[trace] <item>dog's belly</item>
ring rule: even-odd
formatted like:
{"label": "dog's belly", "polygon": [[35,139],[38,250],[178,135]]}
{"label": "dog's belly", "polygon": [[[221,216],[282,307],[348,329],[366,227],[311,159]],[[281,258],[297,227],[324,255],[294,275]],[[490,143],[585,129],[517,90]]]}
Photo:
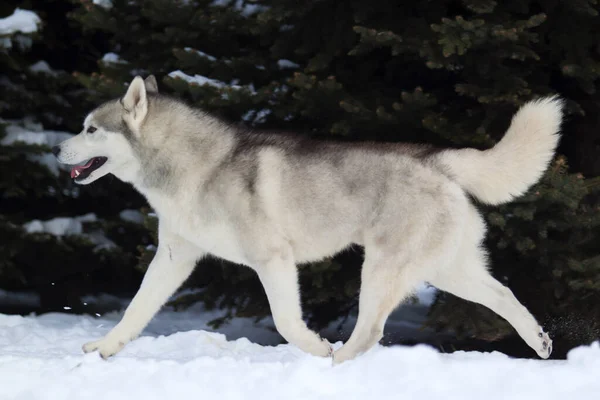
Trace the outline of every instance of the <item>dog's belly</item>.
{"label": "dog's belly", "polygon": [[360,235],[347,231],[343,231],[339,229],[331,229],[326,231],[316,231],[311,234],[290,235],[290,242],[292,247],[295,260],[298,263],[303,263],[319,261],[339,253],[353,244],[361,244]]}
{"label": "dog's belly", "polygon": [[326,258],[334,255],[344,250],[350,246],[353,242],[346,242],[342,243],[338,243],[337,246],[302,246],[294,248],[294,255],[296,263],[306,263],[320,261]]}
{"label": "dog's belly", "polygon": [[[235,225],[221,221],[217,223],[208,224],[204,221],[199,221],[198,216],[183,216],[179,218],[171,218],[171,223],[166,221],[170,228],[185,239],[194,244],[204,252],[234,263],[252,266],[252,262],[248,258],[248,250],[266,243],[256,243],[255,240],[259,240],[257,236],[242,233],[235,229]],[[354,242],[347,232],[328,232],[319,234],[297,236],[288,242],[292,247],[295,260],[298,263],[317,261],[333,255],[343,250]],[[273,243],[278,243],[280,238],[273,238]],[[242,242],[242,240],[250,240],[254,243]],[[262,240],[268,240],[264,236]]]}

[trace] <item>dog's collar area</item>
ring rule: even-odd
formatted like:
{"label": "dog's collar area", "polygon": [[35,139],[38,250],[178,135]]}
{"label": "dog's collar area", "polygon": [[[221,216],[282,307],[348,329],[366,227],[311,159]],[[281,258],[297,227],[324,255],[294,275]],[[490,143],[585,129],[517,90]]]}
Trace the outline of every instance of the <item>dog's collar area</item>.
{"label": "dog's collar area", "polygon": [[88,162],[83,165],[76,166],[72,167],[70,174],[72,179],[79,180],[83,180],[87,178],[93,171],[99,168],[107,161],[107,157],[92,157]]}

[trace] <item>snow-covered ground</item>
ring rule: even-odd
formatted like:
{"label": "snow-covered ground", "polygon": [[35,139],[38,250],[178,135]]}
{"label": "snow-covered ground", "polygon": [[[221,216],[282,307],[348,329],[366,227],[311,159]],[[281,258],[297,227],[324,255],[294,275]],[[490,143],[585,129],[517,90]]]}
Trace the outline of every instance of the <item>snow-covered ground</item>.
{"label": "snow-covered ground", "polygon": [[338,366],[331,366],[331,360],[311,356],[290,345],[262,346],[255,341],[278,343],[278,336],[269,330],[270,320],[255,325],[249,319],[238,319],[218,330],[226,335],[207,331],[206,320],[215,316],[213,312],[203,312],[194,309],[182,312],[164,311],[155,318],[140,338],[131,343],[120,353],[106,362],[95,353],[83,355],[80,345],[105,334],[119,320],[119,313],[108,314],[100,318],[62,314],[23,317],[0,315],[0,399],[4,400],[163,399],[378,399],[457,399],[464,400],[527,399],[594,399],[600,391],[600,348],[598,344],[571,350],[567,361],[552,361],[513,359],[499,353],[458,352],[451,354],[442,354],[427,346],[405,347],[377,347],[357,359]]}

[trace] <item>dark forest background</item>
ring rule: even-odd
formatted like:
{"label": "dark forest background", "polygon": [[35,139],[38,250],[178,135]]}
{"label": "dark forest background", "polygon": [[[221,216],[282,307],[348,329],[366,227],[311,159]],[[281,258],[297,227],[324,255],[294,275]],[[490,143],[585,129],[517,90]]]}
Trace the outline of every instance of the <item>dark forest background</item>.
{"label": "dark forest background", "polygon": [[[0,288],[10,293],[32,292],[40,296],[35,306],[16,303],[0,304],[0,313],[54,312],[92,312],[81,300],[84,295],[104,293],[132,296],[156,247],[156,220],[142,197],[112,176],[89,186],[78,187],[48,159],[49,147],[64,138],[60,132],[78,133],[86,113],[103,100],[122,95],[134,75],[156,74],[160,89],[236,123],[268,129],[298,130],[320,138],[431,143],[439,146],[488,148],[501,138],[518,106],[535,97],[558,93],[566,100],[567,112],[559,153],[540,183],[515,202],[499,207],[481,207],[491,228],[486,243],[491,252],[492,271],[555,337],[555,357],[562,357],[570,347],[600,339],[600,98],[597,91],[600,74],[600,7],[596,0],[438,0],[418,1],[352,0],[206,0],[172,1],[10,0],[0,3],[0,19],[11,15],[17,8],[34,11],[40,18],[37,32],[0,32]],[[452,335],[432,344],[444,349],[499,349],[516,356],[533,356],[507,323],[487,309],[440,292],[429,311],[425,328]],[[263,317],[270,314],[265,296],[253,270],[210,259],[200,264],[185,288],[198,288],[175,298],[172,305],[181,309],[198,302],[227,312],[214,326],[239,316]],[[355,312],[362,252],[358,247],[319,263],[302,266],[301,277],[305,316],[316,330]],[[47,224],[74,224],[67,234],[48,233]],[[409,344],[411,337],[397,340]]]}

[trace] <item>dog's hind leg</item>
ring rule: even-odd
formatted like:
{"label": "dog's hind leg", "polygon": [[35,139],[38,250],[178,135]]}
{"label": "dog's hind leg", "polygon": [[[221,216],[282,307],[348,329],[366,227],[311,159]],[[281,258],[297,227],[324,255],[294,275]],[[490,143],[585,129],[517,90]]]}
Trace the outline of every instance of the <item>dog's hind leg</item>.
{"label": "dog's hind leg", "polygon": [[127,308],[121,321],[102,339],[83,345],[83,351],[87,353],[98,350],[102,358],[107,358],[117,353],[129,342],[138,336],[152,318],[168,299],[189,276],[194,268],[197,260],[202,256],[201,251],[188,242],[174,235],[170,235],[159,231],[159,245],[155,256],[148,268],[139,290]]}
{"label": "dog's hind leg", "polygon": [[286,249],[274,253],[271,257],[264,261],[256,263],[255,268],[266,293],[277,330],[288,342],[298,347],[302,350],[316,356],[326,357],[331,354],[331,348],[328,342],[322,339],[314,332],[308,328],[302,318],[302,313],[297,273],[297,269],[290,250]]}
{"label": "dog's hind leg", "polygon": [[484,305],[509,322],[528,345],[542,358],[548,358],[552,350],[552,342],[548,336],[530,313],[516,298],[510,289],[500,283],[490,275],[485,266],[485,255],[480,248],[476,247],[466,252],[460,251],[461,259],[450,268],[438,274],[435,278],[431,279],[430,283],[438,288],[470,301]]}
{"label": "dog's hind leg", "polygon": [[[411,262],[399,262],[398,257],[387,256],[377,251],[366,249],[365,258],[361,274],[361,283],[358,320],[349,340],[338,350],[333,354],[334,364],[338,364],[351,359],[368,350],[382,338],[385,323],[389,315],[401,301],[405,299],[419,282],[412,274]],[[399,269],[398,265],[403,265]]]}

